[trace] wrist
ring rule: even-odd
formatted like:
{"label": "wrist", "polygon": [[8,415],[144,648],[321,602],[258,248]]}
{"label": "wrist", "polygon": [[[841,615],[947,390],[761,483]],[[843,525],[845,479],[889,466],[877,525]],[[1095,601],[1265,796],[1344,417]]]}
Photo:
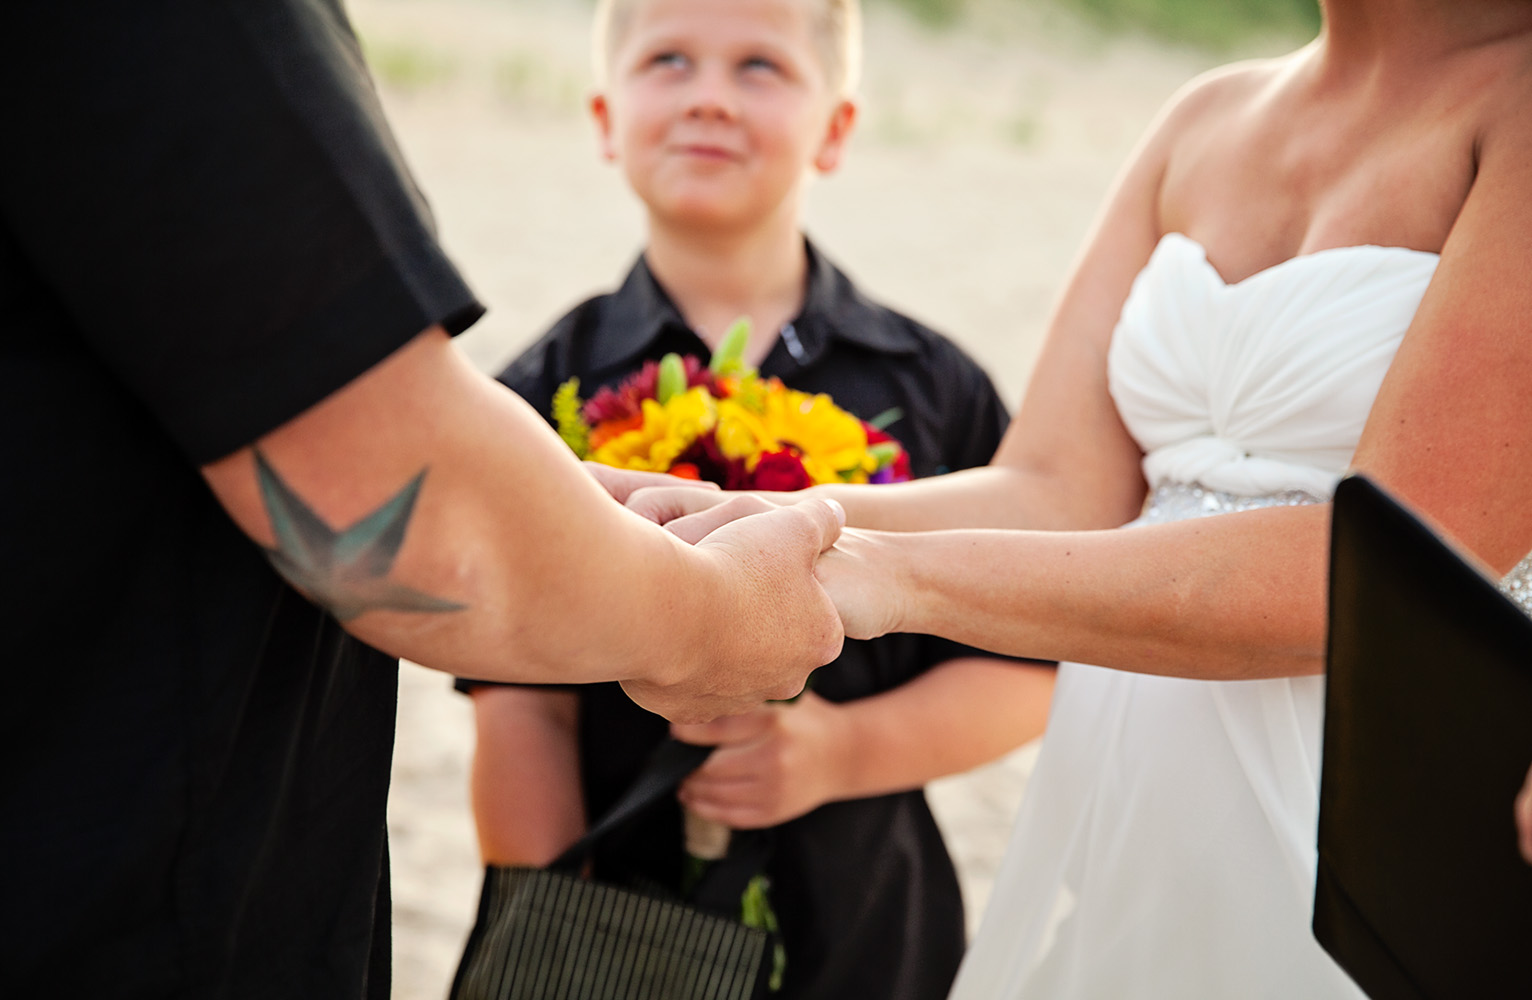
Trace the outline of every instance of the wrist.
{"label": "wrist", "polygon": [[859,797],[861,755],[856,751],[860,745],[856,716],[846,705],[828,701],[810,690],[805,692],[794,707],[797,711],[810,710],[819,715],[819,772],[823,778],[817,804]]}
{"label": "wrist", "polygon": [[645,585],[652,588],[653,600],[648,602],[652,622],[665,623],[664,634],[641,646],[641,654],[633,659],[634,679],[663,688],[672,688],[694,682],[714,662],[739,662],[732,649],[721,648],[735,632],[715,627],[718,622],[737,621],[736,581],[731,578],[726,560],[666,534],[662,535],[669,551],[653,565],[664,568],[647,576]]}
{"label": "wrist", "polygon": [[875,728],[868,726],[865,712],[858,711],[855,702],[842,706],[837,706],[839,719],[838,736],[840,743],[837,800],[846,800],[865,797],[873,792],[873,784],[870,768],[881,749],[876,745]]}
{"label": "wrist", "polygon": [[921,553],[928,541],[921,533],[867,532],[876,542],[876,560],[870,569],[882,592],[881,599],[886,615],[883,633],[930,631],[921,624],[929,619],[927,604],[931,594],[927,588]]}

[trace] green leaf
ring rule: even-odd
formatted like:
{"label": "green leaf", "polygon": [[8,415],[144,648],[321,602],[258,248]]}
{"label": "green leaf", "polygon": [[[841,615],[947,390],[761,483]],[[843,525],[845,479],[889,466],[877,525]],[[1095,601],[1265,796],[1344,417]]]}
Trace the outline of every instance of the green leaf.
{"label": "green leaf", "polygon": [[743,358],[751,330],[751,322],[748,316],[741,316],[733,322],[720,341],[711,358],[709,368],[715,375],[725,375],[740,374],[747,370]]}
{"label": "green leaf", "polygon": [[901,450],[900,446],[892,442],[883,442],[869,446],[868,453],[877,460],[877,469],[881,469],[896,461]]}
{"label": "green leaf", "polygon": [[902,409],[898,407],[892,407],[867,420],[866,423],[876,429],[882,431],[903,417]]}
{"label": "green leaf", "polygon": [[751,879],[741,897],[741,922],[747,926],[768,931],[773,937],[772,969],[768,984],[769,991],[775,993],[781,989],[787,961],[786,953],[779,934],[779,924],[769,897],[770,881],[764,874],[757,874]]}
{"label": "green leaf", "polygon": [[679,355],[672,352],[663,356],[660,362],[656,391],[657,402],[663,406],[673,397],[685,392],[687,387],[687,380],[684,363]]}
{"label": "green leaf", "polygon": [[559,386],[552,399],[552,412],[558,434],[578,457],[582,459],[588,457],[590,428],[580,414],[584,404],[579,395],[580,380],[576,377],[568,380]]}

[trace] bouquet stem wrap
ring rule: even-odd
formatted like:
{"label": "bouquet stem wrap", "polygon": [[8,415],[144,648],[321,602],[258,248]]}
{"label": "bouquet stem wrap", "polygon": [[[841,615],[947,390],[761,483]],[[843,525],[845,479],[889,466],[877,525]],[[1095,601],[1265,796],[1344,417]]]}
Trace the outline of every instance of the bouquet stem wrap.
{"label": "bouquet stem wrap", "polygon": [[717,861],[726,856],[729,848],[732,832],[728,826],[714,820],[704,818],[683,807],[685,851],[693,857],[703,861]]}

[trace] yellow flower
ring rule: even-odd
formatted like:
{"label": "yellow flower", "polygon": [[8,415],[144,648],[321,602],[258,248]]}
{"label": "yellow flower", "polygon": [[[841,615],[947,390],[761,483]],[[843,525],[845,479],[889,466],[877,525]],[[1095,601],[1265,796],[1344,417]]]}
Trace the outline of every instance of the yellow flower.
{"label": "yellow flower", "polygon": [[763,450],[775,450],[777,446],[766,425],[762,414],[755,411],[738,398],[729,398],[718,401],[718,419],[715,438],[721,452],[729,459],[745,459],[752,469],[755,460]]}
{"label": "yellow flower", "polygon": [[651,398],[642,401],[643,423],[641,427],[623,433],[601,445],[591,456],[595,461],[608,465],[635,470],[665,472],[700,437],[713,429],[717,420],[715,404],[704,387],[699,386],[674,396],[663,406]]}
{"label": "yellow flower", "polygon": [[835,405],[827,394],[812,395],[783,387],[779,381],[771,380],[763,394],[747,401],[754,407],[732,398],[719,402],[716,437],[721,451],[729,458],[742,458],[752,473],[762,452],[789,449],[798,455],[810,477],[817,483],[840,482],[865,482],[869,474],[876,470],[877,460],[869,454],[865,431],[860,421]]}

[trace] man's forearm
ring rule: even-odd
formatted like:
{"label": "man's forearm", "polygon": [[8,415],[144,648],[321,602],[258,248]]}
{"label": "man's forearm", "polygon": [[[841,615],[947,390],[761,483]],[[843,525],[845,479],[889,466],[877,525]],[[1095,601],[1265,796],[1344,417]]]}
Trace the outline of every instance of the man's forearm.
{"label": "man's forearm", "polygon": [[431,331],[250,447],[202,469],[227,510],[295,587],[334,612],[354,635],[388,652],[465,677],[528,681],[635,681],[658,710],[681,713],[734,711],[800,683],[808,671],[834,657],[841,637],[833,608],[811,575],[815,556],[837,530],[828,508],[773,512],[694,548],[625,509],[607,494],[524,401],[469,366],[439,331]]}

